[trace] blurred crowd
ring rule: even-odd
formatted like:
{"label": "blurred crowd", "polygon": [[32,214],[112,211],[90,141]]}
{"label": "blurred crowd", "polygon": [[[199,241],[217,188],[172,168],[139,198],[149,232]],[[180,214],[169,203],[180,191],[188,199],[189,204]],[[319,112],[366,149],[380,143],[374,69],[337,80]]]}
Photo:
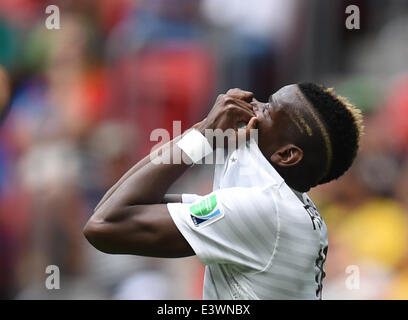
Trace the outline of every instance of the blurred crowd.
{"label": "blurred crowd", "polygon": [[[163,128],[173,133],[173,121],[180,121],[183,130],[201,120],[210,109],[215,96],[234,86],[253,91],[258,100],[263,101],[279,87],[293,82],[312,81],[331,86],[362,109],[365,117],[365,132],[358,157],[349,172],[337,181],[316,188],[310,193],[326,220],[329,232],[329,249],[323,295],[327,299],[408,299],[408,3],[404,1],[370,1],[278,0],[86,0],[82,1],[0,0],[0,110],[3,115],[0,130],[0,298],[25,299],[201,299],[203,267],[197,258],[163,259],[101,254],[88,244],[82,234],[82,228],[106,190],[133,164],[147,154],[158,141],[151,140],[153,129]],[[194,167],[171,188],[173,193],[190,192],[205,194],[212,190],[212,167]],[[362,23],[359,30],[347,30],[345,26],[345,7],[350,4],[359,5]],[[59,5],[61,29],[47,30],[45,8],[51,4]],[[48,290],[44,285],[49,264],[60,269],[60,289]]]}

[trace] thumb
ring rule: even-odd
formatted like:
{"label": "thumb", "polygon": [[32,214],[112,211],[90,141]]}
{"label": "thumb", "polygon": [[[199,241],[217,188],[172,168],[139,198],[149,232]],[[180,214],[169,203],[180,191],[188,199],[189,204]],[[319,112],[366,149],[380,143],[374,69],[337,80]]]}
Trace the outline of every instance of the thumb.
{"label": "thumb", "polygon": [[252,117],[249,122],[246,128],[246,137],[249,138],[250,136],[250,131],[251,129],[255,129],[255,130],[257,129],[258,119],[257,117]]}

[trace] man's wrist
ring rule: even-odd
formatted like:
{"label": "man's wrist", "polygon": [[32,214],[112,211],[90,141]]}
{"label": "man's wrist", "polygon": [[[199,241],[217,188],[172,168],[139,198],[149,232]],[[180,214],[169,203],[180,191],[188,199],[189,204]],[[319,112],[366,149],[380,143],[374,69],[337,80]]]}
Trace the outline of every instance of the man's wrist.
{"label": "man's wrist", "polygon": [[205,125],[200,128],[204,131],[201,131],[194,127],[190,130],[184,135],[183,135],[182,139],[177,142],[177,146],[191,159],[193,163],[198,163],[200,160],[213,152],[213,148],[205,136],[202,132],[205,132]]}
{"label": "man's wrist", "polygon": [[194,125],[192,128],[198,131],[204,136],[205,136],[205,131],[206,129],[210,129],[208,125],[207,119],[205,119],[200,122]]}

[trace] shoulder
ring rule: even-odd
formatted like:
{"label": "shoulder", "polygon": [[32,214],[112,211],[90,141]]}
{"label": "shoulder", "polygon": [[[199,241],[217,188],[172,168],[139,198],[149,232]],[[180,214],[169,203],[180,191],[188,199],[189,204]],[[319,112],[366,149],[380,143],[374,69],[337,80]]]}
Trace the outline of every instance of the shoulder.
{"label": "shoulder", "polygon": [[236,187],[217,190],[215,193],[218,200],[224,207],[226,209],[230,208],[236,210],[255,210],[262,211],[267,210],[276,209],[276,204],[279,200],[277,189],[272,186],[267,186],[265,187]]}

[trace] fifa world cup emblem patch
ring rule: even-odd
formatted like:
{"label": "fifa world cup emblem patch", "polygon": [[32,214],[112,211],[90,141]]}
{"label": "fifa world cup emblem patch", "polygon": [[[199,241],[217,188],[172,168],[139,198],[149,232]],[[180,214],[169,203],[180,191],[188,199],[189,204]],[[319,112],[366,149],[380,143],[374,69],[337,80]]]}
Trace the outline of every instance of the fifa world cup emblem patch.
{"label": "fifa world cup emblem patch", "polygon": [[220,219],[224,216],[221,212],[217,203],[216,195],[211,195],[202,200],[194,205],[190,206],[190,215],[193,222],[196,227],[202,227],[214,222]]}

